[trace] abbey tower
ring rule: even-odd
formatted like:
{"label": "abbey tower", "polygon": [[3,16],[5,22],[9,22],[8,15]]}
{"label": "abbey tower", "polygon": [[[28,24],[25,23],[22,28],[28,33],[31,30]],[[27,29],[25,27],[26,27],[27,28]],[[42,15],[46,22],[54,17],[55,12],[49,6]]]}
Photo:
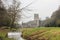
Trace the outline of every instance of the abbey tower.
{"label": "abbey tower", "polygon": [[39,25],[39,15],[38,14],[34,14],[34,20],[36,24],[37,28]]}

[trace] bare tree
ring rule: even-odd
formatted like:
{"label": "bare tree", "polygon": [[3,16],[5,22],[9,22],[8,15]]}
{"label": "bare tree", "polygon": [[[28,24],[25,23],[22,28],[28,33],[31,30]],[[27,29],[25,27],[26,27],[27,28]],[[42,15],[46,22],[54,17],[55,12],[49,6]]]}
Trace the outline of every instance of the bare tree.
{"label": "bare tree", "polygon": [[20,2],[17,2],[17,0],[13,0],[13,1],[12,5],[9,6],[8,11],[7,11],[11,22],[10,23],[11,26],[13,27],[15,23],[18,19],[18,18],[22,17],[18,15],[21,13],[19,13],[20,11]]}
{"label": "bare tree", "polygon": [[[20,5],[21,3],[20,2],[16,0],[12,0],[11,4],[12,2],[11,6],[10,4],[6,4],[8,5],[7,9],[8,7],[7,12],[7,16],[9,20],[10,26],[13,27],[14,27],[14,24],[18,22],[16,21],[19,21],[21,19],[21,15],[24,15],[26,18],[27,16],[21,13],[23,10],[31,11],[31,9],[26,8],[28,7],[34,2],[29,3],[28,5],[23,7],[24,8],[20,8],[21,6]],[[9,1],[7,0],[4,2]]]}

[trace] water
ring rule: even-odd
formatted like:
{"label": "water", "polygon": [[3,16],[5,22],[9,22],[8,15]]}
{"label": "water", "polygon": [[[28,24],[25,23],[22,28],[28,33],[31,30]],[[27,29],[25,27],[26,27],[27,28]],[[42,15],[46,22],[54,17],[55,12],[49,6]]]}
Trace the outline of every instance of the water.
{"label": "water", "polygon": [[8,38],[14,38],[16,40],[25,40],[21,37],[22,33],[23,32],[8,32]]}
{"label": "water", "polygon": [[21,37],[16,40],[25,40]]}

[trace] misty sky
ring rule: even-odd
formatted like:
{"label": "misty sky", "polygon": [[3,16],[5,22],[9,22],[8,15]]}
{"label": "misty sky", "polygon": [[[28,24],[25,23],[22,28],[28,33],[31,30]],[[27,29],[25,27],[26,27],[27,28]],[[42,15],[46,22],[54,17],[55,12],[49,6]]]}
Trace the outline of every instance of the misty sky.
{"label": "misty sky", "polygon": [[[23,21],[26,21],[33,20],[33,16],[34,18],[33,14],[35,13],[39,14],[40,19],[44,20],[46,17],[50,17],[55,10],[57,10],[60,4],[60,0],[33,0],[34,2],[28,7],[26,8],[34,10],[32,11],[23,11],[24,15],[28,16],[28,17],[23,19]],[[33,1],[31,0],[23,0],[21,1],[22,3],[21,7],[22,6],[23,7],[27,5]]]}
{"label": "misty sky", "polygon": [[[32,11],[29,11],[25,9],[22,12],[24,14],[22,17],[24,17],[24,18],[22,18],[22,21],[27,22],[27,21],[33,20],[34,17],[34,13],[36,13],[39,14],[40,19],[44,20],[46,17],[50,17],[54,11],[57,10],[60,4],[60,0],[20,0],[21,1],[21,8],[25,7],[26,5],[30,4],[32,2],[32,4],[30,6],[26,7],[28,9],[32,10]],[[9,2],[10,3],[10,2]],[[25,15],[25,16],[24,16]],[[26,17],[27,16],[27,17]]]}

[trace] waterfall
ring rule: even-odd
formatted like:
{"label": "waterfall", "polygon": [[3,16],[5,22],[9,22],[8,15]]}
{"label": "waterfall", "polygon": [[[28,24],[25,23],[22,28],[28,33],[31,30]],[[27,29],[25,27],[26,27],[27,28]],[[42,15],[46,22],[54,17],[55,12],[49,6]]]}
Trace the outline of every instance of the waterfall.
{"label": "waterfall", "polygon": [[23,32],[8,32],[8,38],[14,38],[16,40],[25,40],[21,37],[22,33]]}

